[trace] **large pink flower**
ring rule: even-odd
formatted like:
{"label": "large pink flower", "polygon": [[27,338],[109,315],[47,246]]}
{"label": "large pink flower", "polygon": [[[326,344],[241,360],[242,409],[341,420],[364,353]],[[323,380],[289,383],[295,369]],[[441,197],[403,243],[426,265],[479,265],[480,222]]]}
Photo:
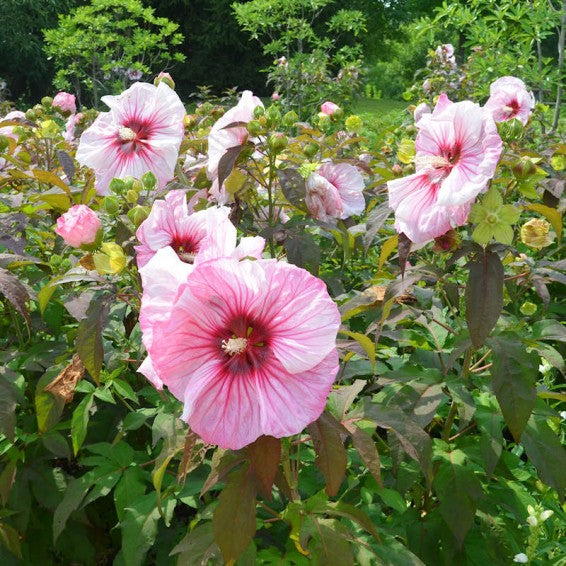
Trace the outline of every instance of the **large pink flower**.
{"label": "large pink flower", "polygon": [[74,114],[76,111],[76,99],[75,95],[62,91],[57,93],[53,100],[52,106],[59,111],[64,114]]}
{"label": "large pink flower", "polygon": [[145,83],[136,83],[118,96],[105,96],[101,98],[110,108],[110,112],[100,113],[94,123],[82,134],[76,156],[78,162],[94,169],[96,176],[96,187],[98,194],[109,195],[109,184],[112,179],[130,176],[140,178],[144,173],[151,171],[155,174],[161,188],[173,177],[180,145],[183,138],[185,109],[177,94],[163,82],[156,86]]}
{"label": "large pink flower", "polygon": [[229,219],[230,208],[226,207],[213,207],[193,213],[191,205],[187,203],[185,192],[180,190],[169,191],[164,200],[156,200],[148,217],[138,228],[136,236],[142,245],[136,247],[138,267],[143,267],[159,249],[169,246],[176,252],[181,260],[190,264],[207,259],[232,256],[237,257],[260,257],[266,241],[260,237],[250,237],[242,238],[239,246],[236,245],[237,235],[236,229]]}
{"label": "large pink flower", "polygon": [[[183,419],[207,442],[231,449],[239,449],[263,435],[282,437],[298,433],[321,414],[338,369],[338,357],[334,341],[341,319],[336,306],[328,295],[324,283],[298,267],[273,260],[252,260],[218,259],[199,264],[177,289],[174,284],[164,291],[165,281],[183,278],[174,273],[175,266],[162,261],[156,256],[142,271],[145,292],[140,315],[141,331],[152,334],[148,348],[153,364],[151,379],[158,380],[184,403]],[[151,306],[153,297],[168,301],[164,316]]]}
{"label": "large pink flower", "polygon": [[453,103],[442,93],[432,114],[424,114],[416,125],[419,130],[416,141],[415,174],[388,182],[390,207],[395,211],[395,226],[398,232],[404,232],[414,243],[423,243],[441,235],[453,227],[462,225],[466,222],[471,204],[479,193],[486,189],[489,180],[493,177],[502,149],[502,143],[490,113],[469,101]]}
{"label": "large pink flower", "polygon": [[316,173],[312,173],[307,180],[305,201],[308,209],[316,219],[327,222],[337,218],[345,219],[353,215],[361,214],[365,208],[365,202],[363,194],[364,184],[363,178],[355,166],[347,163],[326,163],[319,168]]}
{"label": "large pink flower", "polygon": [[229,148],[242,145],[248,138],[248,132],[246,126],[226,127],[236,122],[249,123],[253,118],[254,109],[259,106],[263,107],[261,100],[250,91],[244,91],[237,105],[229,109],[211,128],[208,139],[208,159],[207,170],[208,178],[214,182],[210,191],[214,199],[222,205],[227,201],[227,195],[224,187],[218,187],[218,167],[220,160]]}
{"label": "large pink flower", "polygon": [[516,77],[508,76],[504,76],[493,82],[490,86],[490,97],[484,106],[491,111],[495,122],[503,122],[516,118],[526,125],[535,104],[534,96],[532,92],[528,91],[524,82]]}
{"label": "large pink flower", "polygon": [[76,248],[89,244],[94,243],[101,227],[101,222],[96,213],[88,207],[84,205],[75,205],[57,219],[57,226],[54,231],[63,238],[66,244]]}

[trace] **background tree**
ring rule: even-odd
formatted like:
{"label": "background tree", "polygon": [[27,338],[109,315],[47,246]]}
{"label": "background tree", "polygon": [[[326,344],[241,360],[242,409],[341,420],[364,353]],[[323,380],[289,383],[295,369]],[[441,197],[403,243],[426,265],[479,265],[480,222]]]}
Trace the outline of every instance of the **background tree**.
{"label": "background tree", "polygon": [[155,17],[153,8],[147,8],[138,0],[93,0],[90,5],[77,8],[72,14],[60,16],[58,28],[45,31],[45,52],[54,62],[57,71],[54,82],[56,88],[73,90],[82,104],[92,104],[96,107],[101,96],[110,93],[117,93],[125,89],[129,82],[142,79],[166,69],[174,63],[184,61],[185,56],[175,49],[183,40],[183,35],[177,32],[179,26],[166,18]]}

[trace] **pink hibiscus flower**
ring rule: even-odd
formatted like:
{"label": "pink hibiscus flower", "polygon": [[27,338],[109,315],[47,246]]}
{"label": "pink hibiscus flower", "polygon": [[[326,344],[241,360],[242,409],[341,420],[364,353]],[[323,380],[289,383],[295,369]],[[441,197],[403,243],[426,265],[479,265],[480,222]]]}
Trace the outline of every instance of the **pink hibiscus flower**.
{"label": "pink hibiscus flower", "polygon": [[[167,386],[173,395],[184,402],[183,418],[206,442],[230,449],[241,449],[262,435],[281,437],[298,433],[321,415],[338,369],[338,357],[334,341],[341,321],[338,309],[328,295],[324,283],[298,267],[273,260],[252,260],[219,259],[199,264],[178,287],[172,281],[183,279],[175,271],[175,264],[166,264],[157,255],[142,271],[145,291],[139,320],[144,334],[150,333],[148,348],[153,364],[151,378]],[[153,297],[167,304],[166,308],[153,306]]]}
{"label": "pink hibiscus flower", "polygon": [[230,124],[238,122],[249,123],[253,118],[254,109],[258,106],[264,107],[262,101],[250,91],[244,91],[237,105],[229,109],[211,128],[208,139],[208,153],[207,176],[213,182],[210,192],[213,198],[220,204],[226,203],[228,198],[224,187],[218,187],[218,167],[220,160],[229,148],[239,146],[245,143],[248,138],[248,132],[246,126],[241,126],[226,128]]}
{"label": "pink hibiscus flower", "polygon": [[479,193],[485,191],[489,180],[493,177],[502,149],[502,143],[493,119],[488,111],[469,101],[453,103],[442,93],[432,114],[424,114],[416,125],[419,130],[416,141],[415,174],[388,182],[389,205],[395,212],[395,226],[398,232],[404,232],[414,243],[423,243],[442,235],[453,227],[462,225],[466,222],[471,204]]}
{"label": "pink hibiscus flower", "polygon": [[76,156],[78,162],[94,169],[96,176],[96,187],[98,194],[109,195],[109,183],[114,178],[123,178],[129,176],[139,178],[150,170],[156,175],[160,189],[173,177],[180,145],[183,138],[185,109],[177,94],[163,82],[156,86],[144,83],[136,83],[118,96],[105,96],[101,98],[110,108],[110,112],[102,112],[91,126],[82,134]]}
{"label": "pink hibiscus flower", "polygon": [[363,178],[356,167],[347,163],[326,163],[319,168],[316,173],[312,173],[307,180],[305,202],[313,217],[321,221],[328,222],[336,218],[344,219],[354,215],[361,214],[365,208],[365,202],[363,194],[364,184]]}
{"label": "pink hibiscus flower", "polygon": [[101,222],[96,213],[85,205],[75,205],[57,219],[57,226],[54,231],[63,238],[66,244],[75,248],[94,243],[101,227]]}
{"label": "pink hibiscus flower", "polygon": [[515,118],[521,121],[525,126],[528,121],[531,112],[535,105],[535,101],[533,93],[527,90],[525,83],[521,80],[515,77],[509,76],[503,76],[490,85],[490,97],[484,106],[491,111],[493,117],[496,122],[503,122]]}
{"label": "pink hibiscus flower", "polygon": [[63,114],[74,114],[76,111],[76,99],[75,95],[63,91],[57,93],[54,98],[52,104],[54,108]]}
{"label": "pink hibiscus flower", "polygon": [[261,257],[265,243],[262,237],[242,237],[240,244],[236,246],[237,234],[236,229],[229,219],[230,209],[226,207],[213,207],[193,213],[192,204],[187,202],[185,191],[175,190],[168,193],[164,200],[156,200],[148,217],[138,228],[136,236],[142,245],[136,246],[138,267],[144,267],[160,248],[170,246],[182,261],[190,264],[207,259],[221,257]]}

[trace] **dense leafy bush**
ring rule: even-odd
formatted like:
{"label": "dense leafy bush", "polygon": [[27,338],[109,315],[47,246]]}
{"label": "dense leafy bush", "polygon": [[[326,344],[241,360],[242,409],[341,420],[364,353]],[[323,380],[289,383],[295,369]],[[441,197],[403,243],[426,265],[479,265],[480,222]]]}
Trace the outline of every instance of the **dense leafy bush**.
{"label": "dense leafy bush", "polygon": [[[0,482],[2,563],[161,564],[279,563],[302,564],[508,564],[512,561],[559,565],[563,560],[565,473],[564,315],[561,200],[566,149],[532,127],[538,114],[522,81],[507,78],[486,109],[468,100],[453,104],[442,95],[433,110],[421,107],[418,120],[365,138],[363,121],[333,108],[302,121],[276,103],[266,108],[248,90],[229,111],[206,100],[188,116],[165,74],[157,87],[137,82],[121,96],[107,98],[113,113],[74,112],[70,97],[62,96],[0,121],[0,389]],[[225,329],[224,312],[238,314]]]}

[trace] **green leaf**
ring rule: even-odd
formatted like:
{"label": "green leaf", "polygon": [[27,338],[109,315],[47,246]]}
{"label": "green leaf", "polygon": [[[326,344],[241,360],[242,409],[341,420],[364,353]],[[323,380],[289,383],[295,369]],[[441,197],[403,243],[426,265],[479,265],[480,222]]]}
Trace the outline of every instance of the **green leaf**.
{"label": "green leaf", "polygon": [[548,485],[557,491],[560,500],[563,504],[566,490],[566,452],[559,438],[550,428],[546,423],[546,419],[537,415],[532,415],[527,424],[522,436],[522,442],[528,457],[536,467],[541,479]]}
{"label": "green leaf", "polygon": [[356,523],[370,534],[379,542],[382,542],[375,526],[370,518],[364,511],[342,501],[332,502],[327,501],[324,506],[320,511],[330,515],[333,515],[347,518]]}
{"label": "green leaf", "polygon": [[395,435],[404,451],[413,459],[419,463],[425,477],[429,483],[432,479],[432,446],[430,436],[412,420],[402,410],[392,407],[384,407],[370,402],[366,400],[363,411],[364,417],[369,419],[376,423],[379,427],[391,430]]}
{"label": "green leaf", "polygon": [[[143,564],[147,551],[154,545],[158,530],[158,522],[161,516],[158,508],[156,494],[150,493],[139,498],[124,510],[123,520],[121,521],[122,539],[122,551],[125,564],[135,566]],[[171,518],[175,506],[175,500],[170,499],[165,502],[164,513],[167,520]]]}
{"label": "green leaf", "polygon": [[480,437],[480,449],[483,457],[482,461],[488,480],[490,479],[500,458],[503,447],[503,436],[502,432],[503,424],[503,419],[497,407],[477,406],[475,418],[478,428],[482,433]]}
{"label": "green leaf", "polygon": [[465,291],[466,309],[466,319],[473,345],[477,348],[481,346],[497,322],[503,307],[503,290],[504,270],[499,256],[491,251],[485,251],[481,254],[477,254],[468,265],[470,271]]}
{"label": "green leaf", "polygon": [[378,264],[378,271],[381,271],[382,268],[389,256],[394,252],[397,247],[398,243],[398,236],[394,235],[387,239],[383,245],[381,249]]}
{"label": "green leaf", "polygon": [[109,296],[100,295],[92,300],[87,310],[86,317],[80,321],[75,344],[78,355],[91,376],[98,385],[104,354],[102,340],[102,331],[105,325],[110,305]]}
{"label": "green leaf", "polygon": [[260,491],[266,498],[270,500],[272,495],[272,486],[278,470],[281,456],[281,440],[270,436],[261,436],[255,441],[246,447],[247,456],[250,462],[250,466],[251,470],[259,481]]}
{"label": "green leaf", "polygon": [[53,518],[53,538],[54,544],[64,529],[68,519],[72,512],[78,509],[96,479],[95,473],[91,471],[78,478],[71,481],[67,487],[63,499],[55,510]]}
{"label": "green leaf", "polygon": [[314,525],[313,534],[314,543],[312,546],[313,563],[318,566],[353,566],[354,563],[350,546],[345,530],[336,520],[322,519],[312,517]]}
{"label": "green leaf", "polygon": [[64,399],[60,396],[44,390],[46,386],[50,384],[56,376],[50,371],[40,378],[37,384],[35,397],[34,401],[35,405],[35,410],[39,432],[42,433],[48,430],[57,424],[62,414],[65,403]]}
{"label": "green leaf", "polygon": [[76,456],[86,437],[87,429],[90,416],[90,412],[94,399],[94,391],[84,397],[74,411],[71,423],[71,435],[74,455]]}
{"label": "green leaf", "polygon": [[21,546],[19,533],[11,526],[5,523],[0,523],[0,539],[3,545],[14,555],[21,560],[22,558]]}
{"label": "green leaf", "polygon": [[219,548],[214,540],[214,536],[212,522],[206,522],[198,525],[183,538],[173,549],[169,555],[180,554],[176,563],[180,566],[184,564],[192,564],[196,566],[208,566],[212,563],[213,566],[222,564]]}
{"label": "green leaf", "polygon": [[143,470],[138,467],[130,467],[125,470],[122,475],[113,492],[114,501],[118,520],[122,521],[124,517],[125,509],[132,506],[136,501],[145,495],[146,486]]}
{"label": "green leaf", "polygon": [[536,352],[528,353],[520,340],[519,336],[501,337],[491,338],[488,342],[489,347],[493,349],[493,364],[491,368],[492,387],[500,406],[506,423],[514,438],[518,442],[534,407],[537,398],[536,394],[535,379],[538,372],[539,357]]}
{"label": "green leaf", "polygon": [[324,412],[318,419],[307,427],[311,436],[316,454],[316,458],[315,463],[324,476],[326,483],[326,493],[330,496],[335,496],[339,490],[345,475],[347,463],[347,455],[339,431],[340,424],[328,413]]}
{"label": "green leaf", "polygon": [[372,366],[375,366],[375,345],[374,341],[367,336],[361,333],[349,331],[349,330],[340,329],[339,333],[350,337],[357,341],[362,347],[366,353],[370,362],[371,362]]}
{"label": "green leaf", "polygon": [[456,539],[458,546],[462,547],[466,535],[473,524],[476,511],[476,501],[483,495],[481,483],[472,470],[460,464],[457,458],[453,458],[451,453],[447,453],[447,458],[442,461],[434,480],[434,486],[441,504],[439,510],[448,527]]}
{"label": "green leaf", "polygon": [[218,505],[215,509],[212,522],[215,541],[219,547],[226,564],[233,565],[238,558],[246,549],[251,542],[256,531],[256,491],[255,482],[248,465],[244,465],[230,475],[226,484],[218,499]]}
{"label": "green leaf", "polygon": [[15,416],[16,405],[20,397],[20,394],[14,381],[17,375],[1,365],[0,368],[0,433],[4,434],[13,444],[16,421],[16,414]]}

